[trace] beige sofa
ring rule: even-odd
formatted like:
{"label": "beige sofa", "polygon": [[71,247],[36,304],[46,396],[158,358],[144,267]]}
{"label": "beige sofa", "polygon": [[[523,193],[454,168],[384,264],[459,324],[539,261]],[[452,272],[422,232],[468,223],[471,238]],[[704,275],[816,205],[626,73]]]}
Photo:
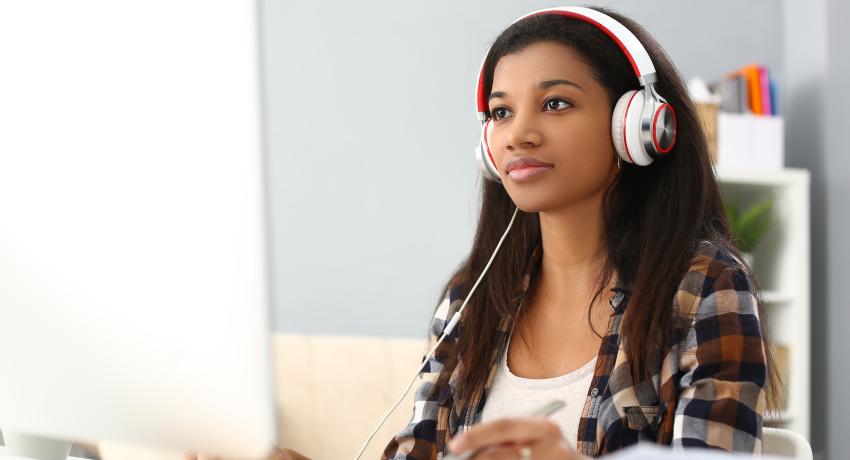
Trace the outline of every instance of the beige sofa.
{"label": "beige sofa", "polygon": [[[336,460],[353,459],[368,435],[400,395],[420,365],[427,346],[424,334],[422,339],[386,338],[339,336],[278,335],[274,337],[274,353],[277,388],[277,409],[280,422],[280,438],[284,447],[293,449],[315,460]],[[390,438],[408,422],[412,414],[412,397],[419,379],[373,440],[361,459],[377,460]],[[106,442],[98,444],[103,460],[184,460],[182,453],[159,451]]]}

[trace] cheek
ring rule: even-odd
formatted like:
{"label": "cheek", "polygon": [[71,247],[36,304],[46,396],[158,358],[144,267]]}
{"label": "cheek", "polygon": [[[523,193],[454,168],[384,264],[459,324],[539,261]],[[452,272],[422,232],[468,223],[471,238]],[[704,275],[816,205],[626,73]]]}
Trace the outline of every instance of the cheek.
{"label": "cheek", "polygon": [[615,153],[610,132],[611,123],[610,118],[600,115],[577,117],[566,121],[551,132],[552,139],[559,145],[560,157],[573,161],[581,160],[581,164],[593,165],[609,163]]}
{"label": "cheek", "polygon": [[488,121],[489,125],[486,130],[487,136],[487,144],[489,148],[497,167],[501,171],[502,171],[504,151],[500,148],[501,142],[500,135],[498,132],[498,128],[494,127],[493,121]]}
{"label": "cheek", "polygon": [[486,141],[485,144],[495,156],[495,151],[496,149],[493,142],[494,137],[493,134],[493,128],[492,123],[493,122],[489,121],[485,123],[482,133],[485,137]]}

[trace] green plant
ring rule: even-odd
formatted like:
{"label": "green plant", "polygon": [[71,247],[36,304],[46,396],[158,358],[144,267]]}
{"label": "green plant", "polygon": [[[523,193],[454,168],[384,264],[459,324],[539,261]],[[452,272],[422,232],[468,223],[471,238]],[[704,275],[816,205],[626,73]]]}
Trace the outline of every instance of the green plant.
{"label": "green plant", "polygon": [[754,204],[739,214],[739,202],[730,200],[724,200],[724,208],[727,219],[729,222],[737,247],[745,252],[749,252],[753,250],[768,230],[772,221],[772,212],[774,201],[773,197],[769,197]]}

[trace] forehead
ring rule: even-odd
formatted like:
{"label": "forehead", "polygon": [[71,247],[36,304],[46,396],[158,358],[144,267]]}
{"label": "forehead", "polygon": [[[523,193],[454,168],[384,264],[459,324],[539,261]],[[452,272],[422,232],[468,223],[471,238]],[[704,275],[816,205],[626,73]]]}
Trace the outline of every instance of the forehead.
{"label": "forehead", "polygon": [[586,88],[594,83],[591,69],[584,61],[582,56],[572,48],[560,43],[546,41],[532,44],[515,53],[506,55],[499,59],[494,70],[492,91],[508,91],[512,87],[518,88],[536,85],[539,81],[554,78],[565,78],[573,81]]}

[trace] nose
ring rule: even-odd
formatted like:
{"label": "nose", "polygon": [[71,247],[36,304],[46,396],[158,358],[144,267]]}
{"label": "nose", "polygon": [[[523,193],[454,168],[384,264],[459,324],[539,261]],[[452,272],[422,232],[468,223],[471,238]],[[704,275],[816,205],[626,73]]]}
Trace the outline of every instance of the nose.
{"label": "nose", "polygon": [[519,115],[515,115],[510,124],[506,128],[506,149],[509,151],[514,151],[518,149],[531,148],[539,145],[541,139],[541,135],[537,125],[534,121],[532,117],[524,117]]}

